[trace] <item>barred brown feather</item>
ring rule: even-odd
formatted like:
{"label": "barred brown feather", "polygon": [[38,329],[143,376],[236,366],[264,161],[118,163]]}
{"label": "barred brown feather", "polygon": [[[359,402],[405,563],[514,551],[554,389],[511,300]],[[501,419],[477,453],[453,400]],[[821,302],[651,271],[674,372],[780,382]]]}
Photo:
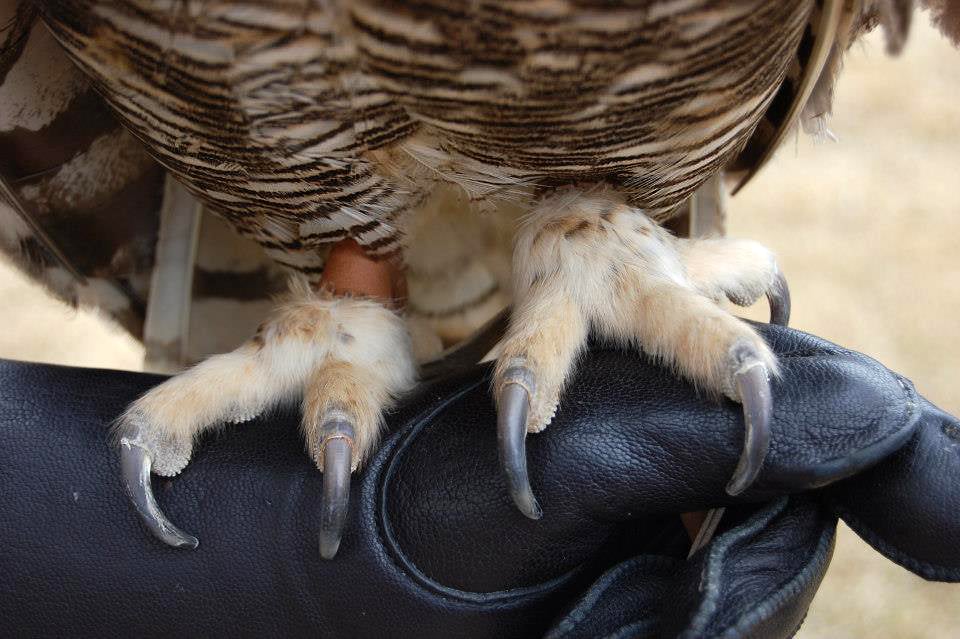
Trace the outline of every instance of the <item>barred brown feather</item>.
{"label": "barred brown feather", "polygon": [[[724,166],[747,172],[785,122],[807,66],[822,3],[818,0],[686,0],[487,2],[248,1],[60,0],[36,4],[9,0],[1,6],[12,7],[0,50],[0,88],[11,86],[6,76],[37,61],[26,45],[37,5],[50,29],[90,80],[76,79],[77,95],[55,122],[84,119],[87,136],[70,135],[72,154],[82,151],[117,128],[88,89],[91,83],[151,154],[243,235],[260,243],[278,263],[318,279],[328,243],[352,236],[376,255],[400,251],[413,228],[407,213],[418,210],[420,237],[442,207],[464,205],[455,198],[423,205],[441,180],[462,186],[471,201],[504,210],[503,199],[525,206],[542,193],[566,185],[611,184],[632,203],[663,222],[678,214],[697,186]],[[476,241],[461,242],[444,256],[431,256],[427,246],[405,253],[411,263],[411,309],[433,323],[468,316],[498,294],[496,267],[454,256]],[[140,272],[114,280],[142,305],[159,207],[159,174],[150,168],[151,184],[103,180],[126,199],[98,200],[102,214],[137,221],[137,239],[111,232],[112,244],[103,243],[103,230],[117,226],[99,220],[98,245],[112,254],[136,255]],[[214,280],[198,272],[196,296],[217,304],[263,306],[277,279],[251,280],[218,257]],[[882,18],[873,0],[844,0],[850,38]],[[27,162],[23,149],[43,149],[35,134],[0,131],[4,158]],[[85,216],[47,200],[47,220],[63,220],[63,228],[89,226]],[[435,272],[465,268],[457,287],[436,287]],[[22,263],[52,283],[56,278],[36,257]],[[22,190],[24,174],[18,167],[2,166],[3,174]],[[136,333],[140,319],[121,308],[125,323]],[[835,63],[831,61],[823,102],[827,104]],[[27,256],[22,242],[1,248]],[[456,298],[440,300],[442,290],[458,289]],[[54,241],[74,241],[54,228]],[[219,252],[202,242],[200,256]],[[452,216],[449,223],[464,226],[466,216]],[[77,293],[53,286],[69,300]],[[33,211],[45,204],[26,198]]]}
{"label": "barred brown feather", "polygon": [[[281,3],[249,2],[163,3],[133,0],[119,3],[67,1],[47,3],[43,12],[53,31],[129,128],[148,145],[155,157],[244,234],[257,240],[282,264],[315,276],[323,266],[322,245],[350,235],[376,254],[399,249],[405,214],[422,201],[437,175],[459,183],[485,183],[490,191],[535,193],[537,188],[587,182],[611,182],[634,204],[663,220],[743,145],[771,101],[791,61],[811,11],[813,1],[635,2],[602,9],[587,2],[487,3]],[[433,170],[425,172],[410,157],[416,157]]]}

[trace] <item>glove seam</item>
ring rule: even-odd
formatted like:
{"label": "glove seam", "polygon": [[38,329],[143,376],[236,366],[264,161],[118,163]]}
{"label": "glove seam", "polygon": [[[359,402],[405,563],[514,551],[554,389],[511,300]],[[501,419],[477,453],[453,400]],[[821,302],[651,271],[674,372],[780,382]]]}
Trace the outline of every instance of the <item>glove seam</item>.
{"label": "glove seam", "polygon": [[705,593],[703,598],[693,614],[685,630],[680,636],[685,639],[702,636],[716,613],[719,588],[715,575],[733,543],[745,539],[763,529],[778,515],[784,511],[789,499],[784,497],[771,503],[768,508],[752,516],[748,522],[717,537],[712,541],[705,557],[701,575],[700,589]]}
{"label": "glove seam", "polygon": [[[822,531],[810,558],[796,574],[730,626],[721,636],[727,638],[743,636],[760,623],[772,617],[778,612],[808,585],[819,571],[821,581],[831,560],[836,536],[836,524],[835,517],[830,517],[833,521],[832,525],[828,525],[826,530]],[[820,508],[821,518],[826,514]]]}

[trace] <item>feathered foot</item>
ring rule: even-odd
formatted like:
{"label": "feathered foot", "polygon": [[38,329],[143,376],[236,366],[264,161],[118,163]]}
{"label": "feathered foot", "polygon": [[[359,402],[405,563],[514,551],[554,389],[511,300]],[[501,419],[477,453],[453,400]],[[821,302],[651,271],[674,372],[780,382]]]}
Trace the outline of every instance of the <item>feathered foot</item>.
{"label": "feathered foot", "polygon": [[747,429],[742,457],[726,490],[734,495],[747,489],[759,473],[768,445],[771,408],[770,378],[778,373],[776,356],[754,330],[716,304],[725,296],[738,305],[749,305],[765,294],[769,297],[773,322],[785,324],[789,316],[789,292],[771,252],[755,242],[722,239],[686,240],[674,238],[639,210],[625,205],[613,192],[594,194],[558,194],[541,202],[518,233],[514,257],[515,303],[510,326],[500,347],[494,377],[501,461],[512,498],[523,514],[535,519],[543,515],[528,481],[525,451],[525,433],[542,431],[554,416],[564,384],[591,330],[611,341],[635,347],[659,359],[708,392],[720,393],[742,404]]}
{"label": "feathered foot", "polygon": [[179,473],[190,460],[196,435],[223,424],[249,421],[284,400],[303,399],[303,428],[309,452],[324,475],[324,503],[320,526],[320,554],[327,559],[336,553],[347,512],[351,472],[357,469],[377,444],[381,428],[381,414],[393,398],[411,388],[417,375],[410,340],[401,317],[375,301],[315,293],[305,284],[296,284],[288,300],[262,326],[255,337],[231,353],[217,355],[159,385],[134,402],[117,422],[122,468],[127,491],[147,527],[157,538],[175,547],[197,547],[198,540],[174,527],[158,508],[151,490],[150,472],[170,477]]}

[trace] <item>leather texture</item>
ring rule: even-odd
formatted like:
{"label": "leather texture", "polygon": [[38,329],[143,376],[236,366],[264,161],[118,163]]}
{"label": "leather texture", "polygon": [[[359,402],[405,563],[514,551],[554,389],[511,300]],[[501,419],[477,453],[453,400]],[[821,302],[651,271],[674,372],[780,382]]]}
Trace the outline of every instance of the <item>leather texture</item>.
{"label": "leather texture", "polygon": [[828,491],[828,500],[834,510],[847,524],[876,549],[896,563],[929,580],[960,582],[960,517],[957,510],[960,505],[960,420],[944,412],[926,400],[922,400],[922,419],[917,431],[908,443],[888,459],[866,472],[839,484]]}
{"label": "leather texture", "polygon": [[735,508],[726,517],[739,522],[715,537],[709,546],[687,561],[658,554],[644,554],[622,562],[604,574],[547,634],[548,639],[590,639],[596,637],[750,637],[758,639],[789,636],[799,628],[833,553],[836,521],[820,504],[806,495],[780,498],[758,509]]}
{"label": "leather texture", "polygon": [[[929,564],[956,570],[957,526],[946,517],[959,506],[955,455],[933,455],[938,446],[956,442],[955,423],[918,397],[910,383],[869,358],[797,331],[762,325],[761,330],[781,358],[784,376],[774,384],[775,415],[770,452],[756,487],[734,500],[723,493],[742,446],[743,428],[739,405],[705,397],[637,354],[595,347],[585,356],[550,429],[527,439],[532,481],[545,512],[539,523],[525,519],[513,506],[500,477],[488,366],[476,366],[419,389],[388,417],[392,434],[352,484],[350,520],[336,559],[319,559],[317,530],[322,478],[304,453],[296,409],[287,409],[200,439],[188,469],[174,479],[153,478],[159,503],[175,524],[201,538],[197,551],[168,549],[148,535],[124,495],[108,427],[129,401],[164,378],[149,375],[9,362],[0,363],[0,513],[0,630],[4,636],[268,636],[375,637],[686,636],[785,637],[795,632],[828,565],[837,512],[870,491],[870,472],[910,484],[898,493],[874,492],[872,503],[852,512],[880,550],[895,548],[901,563],[914,570]],[[688,542],[676,514],[719,505],[730,506],[715,540],[687,562]],[[892,508],[938,528],[885,524]],[[927,575],[951,579],[950,571]]]}

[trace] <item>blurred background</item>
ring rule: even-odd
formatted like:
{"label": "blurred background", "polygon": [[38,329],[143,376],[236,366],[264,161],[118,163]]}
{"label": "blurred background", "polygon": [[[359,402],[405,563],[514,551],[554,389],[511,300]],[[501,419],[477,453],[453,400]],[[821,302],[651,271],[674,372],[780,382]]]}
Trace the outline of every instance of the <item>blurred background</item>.
{"label": "blurred background", "polygon": [[[887,58],[878,33],[850,51],[839,84],[830,126],[840,141],[816,142],[802,135],[786,144],[772,163],[730,203],[729,235],[757,239],[777,252],[794,294],[792,325],[866,353],[913,380],[922,393],[948,411],[960,415],[960,395],[953,389],[960,379],[960,111],[960,53],[939,36],[923,13],[917,15],[910,40],[901,58]],[[960,636],[960,587],[927,583],[882,558],[842,526],[833,563],[799,636],[804,639],[884,638],[944,638]],[[0,256],[0,349],[0,357],[97,367],[139,370],[144,352],[139,344],[91,312],[68,308],[20,275]],[[764,320],[765,307],[749,310],[749,316]]]}

